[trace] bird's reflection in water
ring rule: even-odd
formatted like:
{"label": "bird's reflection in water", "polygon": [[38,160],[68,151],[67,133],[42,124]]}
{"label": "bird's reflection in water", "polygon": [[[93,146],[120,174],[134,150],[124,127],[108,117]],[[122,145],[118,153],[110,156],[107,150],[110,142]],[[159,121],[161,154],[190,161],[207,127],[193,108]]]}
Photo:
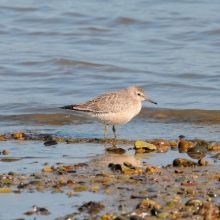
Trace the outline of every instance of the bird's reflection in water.
{"label": "bird's reflection in water", "polygon": [[107,167],[110,163],[119,164],[123,164],[123,162],[128,162],[135,166],[141,167],[142,166],[142,162],[138,159],[134,156],[136,155],[131,155],[127,154],[127,150],[123,148],[119,148],[115,146],[117,145],[113,145],[110,147],[106,148],[105,154],[101,154],[97,156],[94,160],[95,163],[98,163],[99,166],[103,166]]}

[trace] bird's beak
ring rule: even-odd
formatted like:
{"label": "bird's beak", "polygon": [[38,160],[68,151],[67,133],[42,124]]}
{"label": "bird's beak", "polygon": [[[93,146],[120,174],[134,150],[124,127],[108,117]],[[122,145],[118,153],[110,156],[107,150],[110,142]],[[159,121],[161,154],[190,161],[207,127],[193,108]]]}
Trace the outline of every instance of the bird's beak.
{"label": "bird's beak", "polygon": [[151,102],[152,103],[157,104],[157,102],[155,102],[152,100],[145,96],[145,101]]}

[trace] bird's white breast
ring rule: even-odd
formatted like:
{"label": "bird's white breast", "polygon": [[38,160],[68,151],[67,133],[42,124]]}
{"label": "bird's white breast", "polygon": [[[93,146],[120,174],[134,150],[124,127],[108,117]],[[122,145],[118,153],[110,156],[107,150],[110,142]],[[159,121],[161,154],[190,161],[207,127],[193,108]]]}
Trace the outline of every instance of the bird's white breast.
{"label": "bird's white breast", "polygon": [[140,104],[135,106],[136,107],[126,109],[126,111],[121,111],[113,113],[109,112],[110,113],[102,113],[86,112],[86,114],[84,113],[88,118],[92,119],[104,124],[113,125],[118,125],[127,123],[129,121],[140,112],[141,108],[141,102]]}

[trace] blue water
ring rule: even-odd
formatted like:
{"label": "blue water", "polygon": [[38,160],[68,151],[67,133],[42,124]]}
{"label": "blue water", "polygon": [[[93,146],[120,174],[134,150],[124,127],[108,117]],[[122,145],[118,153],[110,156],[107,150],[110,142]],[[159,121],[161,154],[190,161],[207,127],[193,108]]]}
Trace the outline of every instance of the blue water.
{"label": "blue water", "polygon": [[216,1],[201,1],[197,2],[185,1],[128,1],[124,2],[82,1],[78,2],[72,1],[63,2],[27,1],[10,2],[1,0],[0,7],[1,28],[0,37],[0,74],[1,80],[0,84],[1,114],[15,114],[28,113],[33,109],[45,109],[71,103],[83,102],[105,92],[124,88],[131,85],[142,86],[147,95],[159,103],[158,108],[185,109],[212,109],[219,110],[220,106],[219,99],[220,71],[219,56],[220,42],[219,15],[220,3]]}
{"label": "blue water", "polygon": [[[142,114],[137,117],[127,124],[116,127],[119,138],[135,140],[160,139],[176,140],[180,134],[185,135],[188,139],[201,138],[210,141],[220,141],[220,89],[220,64],[219,60],[220,42],[220,2],[216,0],[185,1],[152,1],[132,0],[124,1],[57,1],[53,2],[28,0],[12,1],[0,0],[0,134],[10,134],[18,131],[25,132],[49,133],[58,136],[74,138],[104,138],[104,125],[74,115],[67,111],[59,109],[60,106],[84,102],[106,92],[122,89],[131,85],[140,86],[145,90],[147,96],[157,102],[158,106],[148,103],[143,104]],[[20,145],[12,142],[0,142],[0,151],[8,148],[11,157],[36,156],[41,163],[34,166],[29,164],[32,160],[24,159],[17,162],[1,164],[2,168],[2,173],[17,169],[21,173],[30,174],[41,170],[44,160],[43,155],[52,165],[55,161],[70,162],[71,158],[65,158],[62,147],[66,147],[66,143],[60,143],[56,148],[45,149],[42,143],[25,142]],[[103,145],[98,145],[89,150],[81,151],[74,151],[72,144],[65,148],[65,154],[70,155],[74,152],[74,162],[86,161],[97,154],[103,153]],[[14,213],[18,213],[15,217],[24,217],[22,213],[30,209],[32,205],[23,202],[20,206],[14,208]],[[7,207],[11,204],[12,196],[18,204],[23,197],[11,194],[6,203],[5,195],[1,195]],[[1,212],[0,218],[9,219],[8,213]],[[71,205],[67,204],[66,215],[71,209]],[[155,154],[152,161],[157,161],[159,157]],[[113,137],[111,129],[109,129],[108,137]],[[34,198],[33,204],[42,198]],[[25,165],[29,169],[22,169]],[[87,145],[81,144],[86,149]],[[163,163],[169,163],[165,159]]]}

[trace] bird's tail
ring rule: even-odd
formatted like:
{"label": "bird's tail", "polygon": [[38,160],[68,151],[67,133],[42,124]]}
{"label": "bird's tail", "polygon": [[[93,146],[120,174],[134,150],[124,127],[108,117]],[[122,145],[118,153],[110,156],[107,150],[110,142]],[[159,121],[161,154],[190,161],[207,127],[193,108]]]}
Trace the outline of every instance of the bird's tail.
{"label": "bird's tail", "polygon": [[59,107],[62,109],[66,109],[73,110],[75,105],[66,105],[68,106]]}

